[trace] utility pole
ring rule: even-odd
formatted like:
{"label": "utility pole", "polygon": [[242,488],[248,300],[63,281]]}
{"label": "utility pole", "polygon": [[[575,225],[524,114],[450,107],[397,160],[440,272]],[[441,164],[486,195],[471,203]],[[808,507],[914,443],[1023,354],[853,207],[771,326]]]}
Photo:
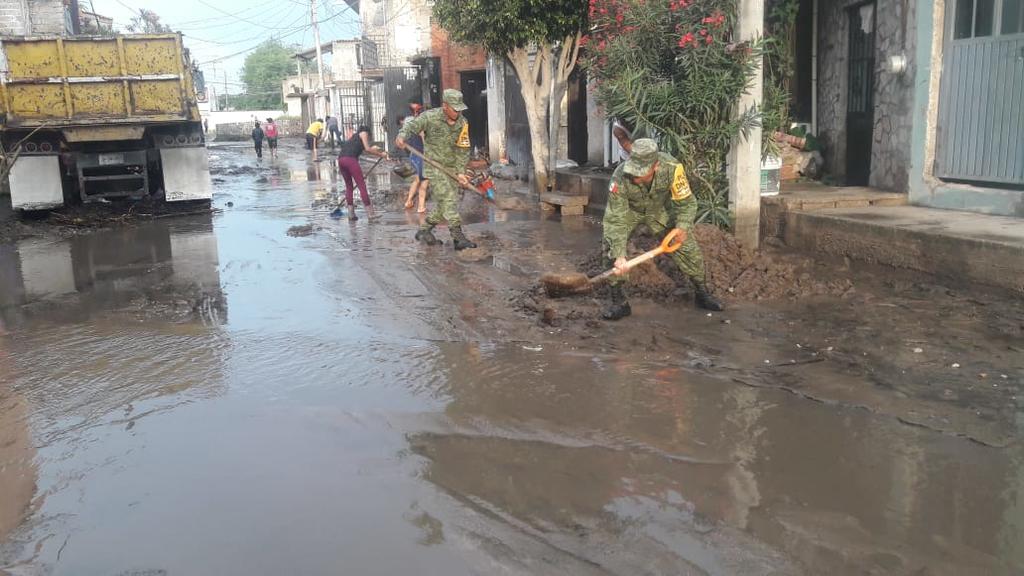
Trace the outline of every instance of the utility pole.
{"label": "utility pole", "polygon": [[211,72],[209,86],[214,96],[212,97],[211,111],[215,111],[219,109],[219,103],[216,89],[217,71],[215,61],[211,65]]}
{"label": "utility pole", "polygon": [[[758,127],[750,130],[745,139],[740,137],[734,142],[727,158],[728,174],[730,184],[729,203],[734,221],[734,232],[737,239],[747,248],[756,249],[759,243],[760,225],[760,169],[762,157],[761,143],[762,129]],[[739,0],[739,15],[735,33],[740,40],[755,40],[761,37],[764,19],[764,0]],[[740,97],[736,113],[753,108],[760,108],[762,103],[763,73],[763,58],[758,56],[754,77],[747,92]]]}
{"label": "utility pole", "polygon": [[322,56],[321,43],[317,18],[316,8],[317,0],[311,0],[311,19],[314,36],[316,58],[317,62],[318,84],[316,93],[314,96],[314,103],[320,91],[324,89],[325,85],[322,63]]}

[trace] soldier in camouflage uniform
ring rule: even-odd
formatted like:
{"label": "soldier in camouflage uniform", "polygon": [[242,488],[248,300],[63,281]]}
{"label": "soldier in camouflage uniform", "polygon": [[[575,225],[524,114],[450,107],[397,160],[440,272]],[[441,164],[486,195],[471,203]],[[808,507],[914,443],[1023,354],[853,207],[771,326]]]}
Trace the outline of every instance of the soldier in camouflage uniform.
{"label": "soldier in camouflage uniform", "polygon": [[611,180],[608,200],[603,222],[603,238],[606,260],[616,268],[616,275],[611,282],[612,302],[603,314],[607,320],[618,320],[631,314],[631,309],[623,291],[627,244],[630,236],[638,226],[645,225],[655,236],[662,237],[674,228],[682,230],[685,239],[682,247],[670,255],[679,268],[694,284],[697,305],[708,310],[721,311],[724,306],[707,291],[703,258],[699,245],[691,234],[697,207],[696,200],[693,196],[683,166],[670,155],[659,152],[655,141],[645,138],[634,141],[630,158],[618,167]]}
{"label": "soldier in camouflage uniform", "polygon": [[[470,155],[469,123],[460,113],[467,109],[461,91],[446,89],[443,93],[443,107],[427,111],[405,122],[395,142],[399,148],[406,149],[405,140],[415,134],[423,132],[424,155],[458,175],[460,184],[464,187],[471,186],[468,177],[464,174]],[[429,164],[424,164],[424,177],[431,181],[436,208],[427,216],[425,223],[415,236],[417,240],[429,245],[437,245],[443,243],[433,235],[433,228],[442,221],[447,221],[455,249],[475,248],[476,244],[467,239],[461,228],[461,219],[457,210],[460,197],[458,187],[449,177]]]}

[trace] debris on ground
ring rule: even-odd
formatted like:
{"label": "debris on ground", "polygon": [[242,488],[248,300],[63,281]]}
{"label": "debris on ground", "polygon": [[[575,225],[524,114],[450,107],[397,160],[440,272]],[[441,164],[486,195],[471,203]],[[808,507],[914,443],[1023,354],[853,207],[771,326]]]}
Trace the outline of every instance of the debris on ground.
{"label": "debris on ground", "polygon": [[[762,251],[752,251],[743,247],[732,234],[710,225],[696,225],[693,233],[702,250],[707,274],[707,282],[712,293],[728,301],[747,301],[770,300],[818,295],[846,296],[854,290],[853,283],[847,279],[834,279],[824,280],[814,277],[812,260],[794,255],[775,255]],[[656,261],[640,265],[629,272],[628,290],[631,295],[659,300],[677,300],[686,296],[690,291],[689,283],[669,257],[659,257]],[[590,276],[601,273],[607,264],[599,251],[595,250],[580,262],[578,269]],[[630,253],[639,253],[655,247],[661,240],[650,235],[640,234],[630,241]]]}
{"label": "debris on ground", "polygon": [[477,247],[475,248],[469,248],[458,251],[455,254],[457,259],[464,262],[480,262],[491,258],[493,255],[492,251],[486,247]]}
{"label": "debris on ground", "polygon": [[497,196],[494,202],[497,207],[503,210],[528,210],[531,208],[531,204],[524,199],[518,196]]}
{"label": "debris on ground", "polygon": [[68,237],[88,232],[129,225],[142,221],[206,214],[213,212],[209,201],[185,202],[164,202],[161,198],[147,197],[139,200],[120,200],[71,205],[48,211],[42,211],[26,214],[0,213],[0,243],[9,242],[31,236],[45,236]]}
{"label": "debris on ground", "polygon": [[304,237],[309,236],[313,234],[314,228],[312,224],[305,225],[301,225],[295,226],[290,227],[287,231],[287,235],[291,237]]}

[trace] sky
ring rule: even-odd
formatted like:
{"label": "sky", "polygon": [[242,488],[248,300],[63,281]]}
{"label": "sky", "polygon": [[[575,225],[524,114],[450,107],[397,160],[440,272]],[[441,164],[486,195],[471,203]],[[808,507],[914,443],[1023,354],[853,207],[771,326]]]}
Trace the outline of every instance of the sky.
{"label": "sky", "polygon": [[[226,72],[228,93],[244,92],[239,78],[246,54],[270,37],[277,37],[286,45],[295,44],[307,47],[314,47],[310,13],[310,0],[142,0],[90,0],[79,0],[83,8],[114,19],[115,29],[123,30],[140,7],[157,13],[163,22],[184,34],[184,43],[200,66],[208,83],[216,81],[219,91],[223,92]],[[359,37],[359,17],[341,0],[316,0],[322,42]]]}

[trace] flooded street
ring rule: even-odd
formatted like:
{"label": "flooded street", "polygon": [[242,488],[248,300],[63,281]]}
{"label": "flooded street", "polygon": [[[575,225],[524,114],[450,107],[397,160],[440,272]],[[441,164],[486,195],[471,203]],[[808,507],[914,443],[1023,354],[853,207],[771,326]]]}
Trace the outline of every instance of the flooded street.
{"label": "flooded street", "polygon": [[[633,317],[613,326],[593,320],[599,303],[585,297],[559,305],[560,323],[544,323],[519,305],[541,271],[566,266],[597,242],[601,225],[590,217],[562,221],[534,210],[502,211],[467,196],[462,203],[468,234],[482,245],[478,252],[454,256],[446,229],[444,247],[424,249],[411,241],[419,217],[401,210],[397,191],[380,198],[381,219],[330,220],[337,177],[328,161],[311,166],[296,148],[258,166],[248,147],[211,147],[215,214],[167,218],[69,235],[42,235],[0,245],[0,575],[408,574],[1011,575],[1024,573],[1024,399],[1024,310],[1019,302],[892,278],[869,282],[851,297],[737,304],[721,315],[636,299]],[[378,167],[370,187],[390,188],[389,175]],[[309,236],[288,235],[289,228],[313,225]]]}

